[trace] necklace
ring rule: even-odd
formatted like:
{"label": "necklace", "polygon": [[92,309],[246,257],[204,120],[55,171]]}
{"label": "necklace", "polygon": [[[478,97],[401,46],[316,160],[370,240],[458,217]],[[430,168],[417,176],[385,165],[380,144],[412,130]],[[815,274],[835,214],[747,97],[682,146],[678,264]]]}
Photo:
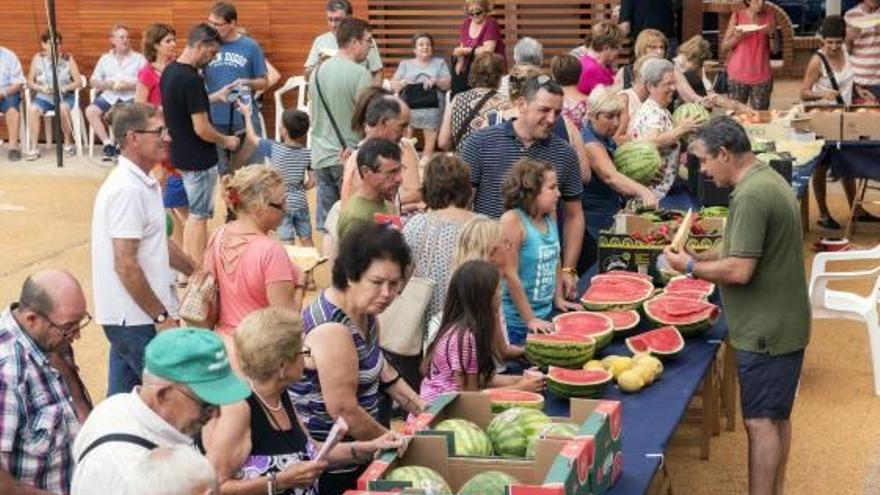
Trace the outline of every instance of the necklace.
{"label": "necklace", "polygon": [[277,405],[273,406],[257,391],[255,386],[250,378],[248,378],[248,382],[252,390],[259,400],[268,410],[276,412],[281,410],[283,406],[281,399],[279,399]]}

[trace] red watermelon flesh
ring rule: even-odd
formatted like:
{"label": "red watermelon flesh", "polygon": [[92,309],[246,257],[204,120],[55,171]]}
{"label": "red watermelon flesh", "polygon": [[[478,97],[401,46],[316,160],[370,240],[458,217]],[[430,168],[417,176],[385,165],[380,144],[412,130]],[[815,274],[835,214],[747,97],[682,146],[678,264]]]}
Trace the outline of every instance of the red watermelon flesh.
{"label": "red watermelon flesh", "polygon": [[671,293],[689,291],[696,291],[701,292],[707,295],[711,295],[715,288],[713,283],[700,279],[687,276],[678,276],[673,278],[672,278],[666,286],[665,290],[667,293]]}
{"label": "red watermelon flesh", "polygon": [[602,275],[612,276],[627,277],[640,279],[648,281],[653,283],[653,279],[650,275],[622,270],[613,270],[602,273]]}
{"label": "red watermelon flesh", "polygon": [[581,302],[587,309],[594,310],[621,309],[634,309],[653,293],[654,287],[651,282],[640,278],[609,275],[597,275],[592,278],[590,286],[581,298]]}
{"label": "red watermelon flesh", "polygon": [[602,348],[611,342],[613,336],[614,324],[612,320],[606,315],[598,313],[583,311],[579,311],[561,314],[555,317],[553,321],[556,331],[556,335],[577,336],[579,337],[588,336],[596,339],[597,349]]}
{"label": "red watermelon flesh", "polygon": [[691,336],[705,330],[717,320],[720,314],[720,308],[714,304],[704,301],[664,294],[645,302],[643,308],[647,316],[653,321],[662,325],[674,325],[685,336]]}
{"label": "red watermelon flesh", "polygon": [[682,336],[676,327],[672,326],[666,326],[637,335],[626,339],[626,346],[635,354],[648,352],[662,359],[666,359],[674,357],[683,349],[685,344]]}
{"label": "red watermelon flesh", "polygon": [[614,325],[615,332],[619,332],[629,330],[637,326],[641,318],[637,310],[612,310],[602,313],[611,318]]}
{"label": "red watermelon flesh", "polygon": [[696,290],[680,290],[673,292],[666,290],[662,294],[678,297],[697,300],[700,301],[706,301],[708,295],[704,292]]}

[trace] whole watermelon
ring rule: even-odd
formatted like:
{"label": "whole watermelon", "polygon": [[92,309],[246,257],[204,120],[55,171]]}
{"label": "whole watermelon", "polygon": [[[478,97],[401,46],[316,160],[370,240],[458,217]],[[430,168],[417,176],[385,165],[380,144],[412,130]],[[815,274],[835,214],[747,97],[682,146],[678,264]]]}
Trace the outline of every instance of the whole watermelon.
{"label": "whole watermelon", "polygon": [[507,486],[519,483],[517,479],[506,473],[499,471],[487,471],[476,475],[466,482],[459,491],[457,495],[505,495]]}
{"label": "whole watermelon", "polygon": [[564,438],[562,439],[572,438],[578,433],[579,426],[570,422],[564,422],[562,423],[551,423],[542,427],[538,434],[530,439],[527,448],[526,457],[531,458],[535,456],[536,443],[539,438]]}
{"label": "whole watermelon", "polygon": [[385,479],[391,481],[410,482],[413,487],[424,491],[429,494],[436,495],[452,495],[452,492],[445,480],[435,471],[429,468],[421,466],[405,466],[394,469]]}
{"label": "whole watermelon", "polygon": [[447,419],[436,425],[433,429],[440,431],[448,431],[453,433],[455,444],[455,448],[454,455],[461,456],[493,456],[493,450],[491,441],[486,433],[474,423],[463,419]]}
{"label": "whole watermelon", "polygon": [[614,154],[613,161],[616,168],[620,173],[642,184],[648,185],[657,174],[662,164],[662,158],[657,147],[653,143],[646,141],[631,141],[619,146]]}
{"label": "whole watermelon", "polygon": [[506,457],[525,457],[526,452],[529,441],[532,437],[536,436],[543,426],[551,422],[550,418],[542,412],[533,409],[519,408],[511,408],[495,416],[487,428],[487,432],[493,444],[496,454]]}
{"label": "whole watermelon", "polygon": [[684,119],[696,117],[699,121],[705,122],[709,120],[711,116],[709,111],[699,103],[692,102],[690,103],[685,103],[677,107],[673,113],[672,117],[674,125],[678,126]]}

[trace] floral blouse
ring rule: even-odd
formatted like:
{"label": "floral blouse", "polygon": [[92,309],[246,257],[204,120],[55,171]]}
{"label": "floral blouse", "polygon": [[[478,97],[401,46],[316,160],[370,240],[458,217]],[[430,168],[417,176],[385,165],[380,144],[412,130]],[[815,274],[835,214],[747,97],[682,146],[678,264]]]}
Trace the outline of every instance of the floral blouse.
{"label": "floral blouse", "polygon": [[576,100],[564,99],[563,104],[562,115],[566,117],[577,127],[578,131],[582,131],[587,118],[588,108],[588,102],[585,100]]}
{"label": "floral blouse", "polygon": [[[630,127],[630,137],[634,140],[645,140],[650,139],[662,133],[672,130],[674,126],[671,113],[649,97],[639,108]],[[661,167],[662,175],[658,173],[658,177],[648,186],[660,200],[665,197],[674,182],[677,172],[680,153],[680,145],[677,141],[674,145],[659,150],[663,159]]]}

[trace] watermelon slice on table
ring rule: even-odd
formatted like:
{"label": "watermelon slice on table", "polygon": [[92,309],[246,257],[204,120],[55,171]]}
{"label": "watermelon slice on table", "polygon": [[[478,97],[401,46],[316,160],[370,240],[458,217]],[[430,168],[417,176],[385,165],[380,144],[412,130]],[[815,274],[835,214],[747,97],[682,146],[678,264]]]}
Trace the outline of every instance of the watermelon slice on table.
{"label": "watermelon slice on table", "polygon": [[530,408],[543,411],[544,399],[542,395],[532,392],[518,390],[504,389],[487,389],[482,391],[489,396],[492,406],[493,413],[498,413],[511,408],[516,407]]}
{"label": "watermelon slice on table", "polygon": [[630,351],[636,354],[648,352],[662,360],[674,358],[683,350],[685,343],[684,339],[676,327],[672,326],[666,326],[631,337],[627,338],[625,342]]}
{"label": "watermelon slice on table", "polygon": [[702,292],[708,297],[715,291],[715,284],[701,279],[687,276],[678,276],[671,279],[667,284],[665,290],[668,293],[691,291],[697,291]]}
{"label": "watermelon slice on table", "polygon": [[686,337],[694,336],[703,332],[716,322],[720,314],[720,308],[716,305],[708,302],[665,294],[656,297],[644,303],[643,310],[648,318],[659,325],[673,325]]}
{"label": "watermelon slice on table", "polygon": [[534,364],[540,367],[555,366],[579,368],[594,356],[596,348],[596,339],[586,335],[530,334],[527,338],[525,349],[526,358]]}
{"label": "watermelon slice on table", "polygon": [[546,384],[548,389],[558,396],[566,398],[575,397],[582,397],[595,398],[599,396],[606,385],[612,381],[613,376],[609,371],[596,369],[586,370],[572,370],[551,366],[546,376]]}
{"label": "watermelon slice on table", "polygon": [[707,301],[708,296],[705,292],[698,290],[681,290],[674,292],[670,292],[665,290],[660,294],[690,299],[701,301]]}
{"label": "watermelon slice on table", "polygon": [[596,341],[596,349],[598,350],[604,347],[610,343],[613,337],[614,325],[613,321],[606,315],[600,313],[584,311],[577,311],[560,314],[552,319],[557,335],[586,336],[593,337]]}
{"label": "watermelon slice on table", "polygon": [[638,311],[634,310],[610,310],[603,313],[611,319],[614,325],[614,335],[619,336],[626,335],[636,328],[641,321],[641,317]]}
{"label": "watermelon slice on table", "polygon": [[596,275],[591,280],[590,286],[581,298],[581,302],[587,310],[602,311],[616,309],[636,309],[653,294],[654,286],[650,281],[634,277],[614,275]]}
{"label": "watermelon slice on table", "polygon": [[641,279],[646,281],[653,282],[653,279],[650,275],[641,273],[622,270],[613,270],[604,272],[600,275],[614,276],[634,278]]}

